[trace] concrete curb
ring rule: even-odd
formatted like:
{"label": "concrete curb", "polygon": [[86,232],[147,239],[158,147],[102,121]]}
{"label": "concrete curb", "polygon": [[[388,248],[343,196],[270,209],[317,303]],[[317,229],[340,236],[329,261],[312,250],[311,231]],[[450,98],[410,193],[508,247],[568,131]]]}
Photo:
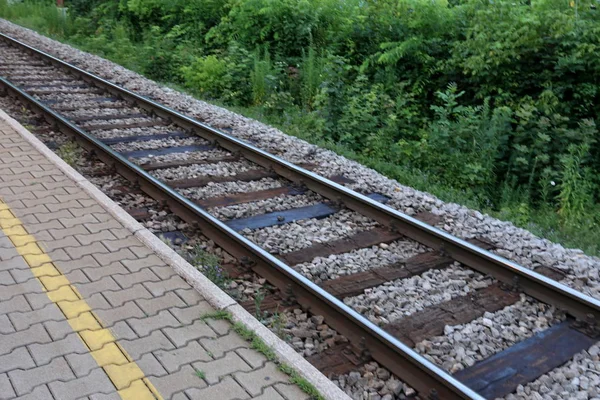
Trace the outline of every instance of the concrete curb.
{"label": "concrete curb", "polygon": [[328,400],[350,400],[350,397],[295,351],[285,342],[278,337],[244,309],[232,298],[202,274],[172,249],[132,217],[117,204],[79,173],[59,157],[43,143],[17,121],[0,109],[0,119],[4,120],[37,150],[53,163],[66,175],[94,199],[108,212],[143,243],[152,250],[167,264],[171,266],[174,270],[203,296],[212,306],[219,310],[225,310],[231,313],[234,321],[242,323],[273,349],[280,361],[289,365],[308,381]]}

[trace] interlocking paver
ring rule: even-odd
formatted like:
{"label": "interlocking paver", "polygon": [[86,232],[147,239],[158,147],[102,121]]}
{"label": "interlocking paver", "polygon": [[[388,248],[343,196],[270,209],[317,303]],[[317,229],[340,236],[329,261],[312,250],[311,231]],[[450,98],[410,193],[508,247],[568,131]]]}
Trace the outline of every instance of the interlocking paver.
{"label": "interlocking paver", "polygon": [[15,349],[11,352],[0,357],[0,373],[7,372],[14,369],[30,369],[35,367],[36,365],[26,347],[20,347]]}
{"label": "interlocking paver", "polygon": [[71,258],[72,260],[76,260],[86,255],[91,255],[102,264],[102,262],[98,258],[101,256],[106,255],[110,253],[108,249],[99,242],[94,242],[88,245],[80,245],[77,243],[76,247],[65,247],[64,249]]}
{"label": "interlocking paver", "polygon": [[59,380],[67,381],[66,380],[74,379],[75,377],[64,358],[61,357],[55,358],[48,364],[38,367],[26,370],[14,370],[7,373],[17,394],[20,395],[26,394],[38,385],[45,384]]}
{"label": "interlocking paver", "polygon": [[191,340],[196,340],[202,338],[210,338],[218,336],[203,320],[196,320],[193,324],[189,325],[180,326],[176,328],[164,328],[163,331],[172,342],[177,346],[183,346]]}
{"label": "interlocking paver", "polygon": [[[90,278],[91,282],[92,281],[98,280],[106,276],[110,276],[119,275],[129,274],[129,270],[127,270],[120,262],[116,262],[107,265],[100,268],[94,267],[86,267],[81,270]],[[93,260],[96,264],[98,263],[94,260]]]}
{"label": "interlocking paver", "polygon": [[44,290],[39,282],[35,280],[29,280],[22,283],[18,283],[6,285],[0,285],[0,301],[4,301],[9,300],[15,296],[22,295],[30,293],[43,293]]}
{"label": "interlocking paver", "polygon": [[248,363],[254,368],[258,368],[263,366],[268,359],[262,354],[258,352],[251,349],[241,348],[234,351],[239,355]]}
{"label": "interlocking paver", "polygon": [[146,315],[142,309],[132,301],[128,302],[121,306],[103,310],[99,309],[95,310],[96,315],[98,316],[105,326],[111,326],[120,321],[133,318],[142,318]]}
{"label": "interlocking paver", "polygon": [[16,395],[8,378],[7,374],[0,374],[0,398],[1,400],[14,398]]}
{"label": "interlocking paver", "polygon": [[219,383],[203,389],[189,389],[185,391],[192,400],[217,399],[221,400],[248,399],[250,397],[243,387],[238,384],[232,377],[228,376]]}
{"label": "interlocking paver", "polygon": [[91,296],[96,293],[103,293],[109,291],[118,291],[122,289],[119,286],[111,276],[106,276],[99,280],[88,283],[81,284],[77,286],[80,293],[85,297]]}
{"label": "interlocking paver", "polygon": [[166,309],[153,316],[137,319],[139,318],[132,319],[128,321],[133,330],[141,337],[148,335],[151,332],[160,329],[170,327],[176,327],[180,325],[176,319]]}
{"label": "interlocking paver", "polygon": [[137,272],[143,268],[155,266],[164,266],[164,262],[160,258],[155,255],[151,255],[142,259],[132,258],[134,259],[121,260],[122,264],[131,272]]}
{"label": "interlocking paver", "polygon": [[235,372],[242,371],[249,371],[253,368],[248,364],[236,353],[232,351],[233,352],[226,353],[225,356],[219,359],[205,362],[196,362],[191,365],[196,369],[203,372],[205,376],[205,381],[210,385],[218,383],[221,378],[226,375],[230,375]]}
{"label": "interlocking paver", "polygon": [[273,387],[280,393],[281,393],[286,400],[309,400],[311,397],[300,389],[298,386],[290,384],[277,384]]}
{"label": "interlocking paver", "polygon": [[145,268],[135,273],[129,273],[117,275],[113,275],[114,280],[116,281],[121,288],[126,289],[132,286],[137,283],[148,282],[160,281],[160,278],[153,273],[149,268]]}
{"label": "interlocking paver", "polygon": [[88,351],[79,337],[75,332],[70,332],[65,338],[52,341],[52,342],[44,344],[34,344],[27,346],[37,365],[42,365],[47,363],[54,358],[58,356],[63,356],[74,353],[84,354]]}
{"label": "interlocking paver", "polygon": [[89,234],[89,231],[82,225],[75,225],[69,228],[57,229],[53,229],[47,230],[53,238],[59,240],[71,235],[77,237],[78,235],[82,235]]}
{"label": "interlocking paver", "polygon": [[[108,249],[106,253],[100,252],[94,253],[94,258],[102,265],[109,264],[113,262],[120,261],[124,263],[127,260],[132,260],[136,258],[134,254],[128,249],[122,249],[116,252],[109,252]],[[91,245],[97,246],[101,246],[105,249],[107,248],[99,242],[96,242]]]}
{"label": "interlocking paver", "polygon": [[152,299],[153,297],[151,293],[141,284],[137,284],[127,289],[123,289],[118,291],[112,291],[104,293],[104,295],[110,304],[117,307],[122,305],[126,302],[138,299]]}
{"label": "interlocking paver", "polygon": [[0,341],[0,355],[4,355],[9,353],[15,349],[22,346],[35,343],[47,343],[51,341],[51,339],[42,324],[36,324],[25,330],[3,335]]}
{"label": "interlocking paver", "polygon": [[39,386],[35,388],[31,393],[15,398],[14,400],[56,400],[52,395],[50,391],[46,385],[42,385],[44,386]]}
{"label": "interlocking paver", "polygon": [[233,332],[227,335],[212,339],[201,339],[200,342],[204,348],[210,352],[216,358],[222,357],[224,353],[234,349],[241,348],[248,348],[248,342],[247,342],[236,334]]}
{"label": "interlocking paver", "polygon": [[113,386],[106,374],[102,369],[95,369],[87,376],[78,378],[65,382],[53,382],[48,385],[50,388],[56,399],[73,400],[96,393],[108,393]]}
{"label": "interlocking paver", "polygon": [[166,370],[170,372],[174,372],[180,369],[183,365],[190,364],[197,361],[209,361],[213,360],[203,347],[199,343],[198,341],[190,341],[187,345],[171,350],[160,350],[153,353]]}
{"label": "interlocking paver", "polygon": [[184,289],[189,288],[189,284],[183,280],[180,276],[175,275],[166,280],[159,282],[147,282],[143,285],[155,296],[162,296],[165,292],[178,289]]}
{"label": "interlocking paver", "polygon": [[[101,232],[91,234],[87,232],[83,234],[75,235],[76,239],[82,244],[85,245],[89,244],[93,242],[101,241],[109,239],[113,239],[118,240],[110,231],[106,230],[99,231]],[[114,251],[110,247],[109,250]]]}
{"label": "interlocking paver", "polygon": [[92,256],[88,255],[83,257],[76,260],[68,260],[62,261],[57,263],[57,267],[61,272],[66,273],[76,270],[86,268],[86,272],[89,267],[101,269],[99,264]]}
{"label": "interlocking paver", "polygon": [[0,314],[0,334],[4,334],[11,333],[16,331],[14,327],[6,314]]}
{"label": "interlocking paver", "polygon": [[35,324],[47,321],[64,319],[64,315],[56,305],[52,303],[50,303],[45,306],[37,310],[22,312],[15,312],[7,314],[16,330],[19,331],[26,329]]}
{"label": "interlocking paver", "polygon": [[136,359],[140,358],[144,354],[150,352],[157,352],[161,350],[171,350],[175,348],[172,342],[167,338],[163,332],[159,331],[154,331],[148,336],[142,338],[130,340],[120,340],[121,344],[131,356],[132,358]]}
{"label": "interlocking paver", "polygon": [[273,362],[268,362],[263,368],[257,369],[250,372],[243,372],[235,373],[234,375],[237,381],[253,396],[259,395],[266,387],[271,386],[277,383],[286,383],[290,381],[287,375],[283,374]]}
{"label": "interlocking paver", "polygon": [[152,266],[148,267],[152,270],[153,273],[157,275],[160,279],[165,280],[177,274],[175,272],[171,267],[164,265],[160,266]]}
{"label": "interlocking paver", "polygon": [[181,323],[185,324],[189,324],[205,315],[214,311],[214,308],[205,301],[201,301],[198,305],[182,308],[172,308],[171,312]]}
{"label": "interlocking paver", "polygon": [[0,315],[1,315],[17,311],[26,311],[31,310],[31,307],[23,295],[13,297],[9,300],[0,301]]}
{"label": "interlocking paver", "polygon": [[285,398],[272,387],[269,387],[264,390],[262,394],[253,398],[253,400],[285,400]]}
{"label": "interlocking paver", "polygon": [[[201,389],[207,386],[205,382],[199,377],[191,366],[183,366],[180,371],[161,377],[153,378],[152,381],[164,398],[170,398],[173,394],[187,389],[194,388]],[[204,399],[210,399],[215,397],[204,397]],[[220,396],[219,400],[223,400]]]}
{"label": "interlocking paver", "polygon": [[136,300],[136,302],[143,311],[149,316],[156,314],[161,311],[169,309],[173,311],[177,307],[186,307],[186,304],[173,292],[167,292],[164,296],[152,298],[153,299],[144,299]]}

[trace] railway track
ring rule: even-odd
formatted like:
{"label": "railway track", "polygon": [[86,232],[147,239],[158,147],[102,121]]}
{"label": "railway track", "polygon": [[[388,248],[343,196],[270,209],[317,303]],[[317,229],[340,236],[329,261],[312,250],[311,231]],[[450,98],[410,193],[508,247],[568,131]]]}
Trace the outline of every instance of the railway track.
{"label": "railway track", "polygon": [[[376,193],[359,193],[344,187],[352,180],[342,175],[322,176],[314,164],[295,165],[243,141],[122,88],[0,33],[0,90],[19,99],[106,164],[106,173],[117,172],[133,184],[124,190],[141,191],[193,226],[239,261],[226,267],[232,276],[252,271],[265,278],[280,291],[265,298],[263,309],[276,311],[300,303],[310,314],[323,316],[328,325],[348,338],[351,345],[335,346],[308,358],[326,374],[342,374],[371,360],[375,360],[416,390],[421,398],[490,398],[501,397],[567,361],[575,354],[596,342],[596,322],[600,316],[600,301],[554,281],[561,278],[559,272],[546,267],[533,271],[491,253],[492,246],[479,240],[464,241],[434,227],[436,216],[426,213],[408,216],[386,206],[387,197]],[[443,333],[446,326],[460,325],[518,302],[522,294],[565,311],[567,318],[549,329],[468,368],[451,375],[413,350],[420,341]],[[424,273],[449,268],[457,262],[490,279],[471,293],[435,303],[396,321],[378,326],[343,302],[394,281],[416,277]],[[404,260],[323,281],[307,279],[300,267],[320,257],[328,257],[374,246],[386,248],[399,240],[409,240],[425,246],[426,250]],[[335,218],[353,221],[353,228],[344,230],[332,222],[328,227],[330,240],[324,243],[302,243],[302,232],[284,253],[259,235],[262,231],[300,221]],[[207,196],[203,190],[216,184],[230,188]],[[147,217],[143,209],[131,210],[139,220]],[[244,304],[252,310],[254,302]]]}

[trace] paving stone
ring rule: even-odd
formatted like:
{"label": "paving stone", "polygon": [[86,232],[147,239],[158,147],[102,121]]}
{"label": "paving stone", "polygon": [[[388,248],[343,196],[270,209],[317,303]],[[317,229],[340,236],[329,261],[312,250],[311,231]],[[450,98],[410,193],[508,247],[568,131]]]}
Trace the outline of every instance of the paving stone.
{"label": "paving stone", "polygon": [[[11,352],[0,357],[0,373],[8,372],[8,371],[16,369],[27,369],[34,368],[36,365],[30,354],[25,347],[19,347]],[[0,389],[0,395],[2,392]]]}
{"label": "paving stone", "polygon": [[269,387],[264,390],[262,394],[253,398],[253,400],[286,400],[284,397],[273,388]]}
{"label": "paving stone", "polygon": [[8,334],[2,336],[2,340],[0,340],[0,355],[4,355],[10,353],[15,349],[22,346],[35,343],[47,343],[52,340],[44,328],[42,324],[36,324],[27,329]]}
{"label": "paving stone", "polygon": [[16,395],[8,378],[7,374],[0,374],[0,398],[1,400],[14,398]]}
{"label": "paving stone", "polygon": [[191,399],[196,400],[215,399],[224,400],[245,399],[249,399],[250,397],[243,387],[238,384],[232,377],[228,376],[219,383],[208,387],[204,389],[189,389],[185,391]]}
{"label": "paving stone", "polygon": [[273,387],[280,393],[281,393],[286,400],[309,400],[312,398],[308,394],[302,391],[298,386],[291,384],[277,384]]}
{"label": "paving stone", "polygon": [[104,209],[100,205],[95,202],[95,200],[90,200],[94,204],[92,205],[83,205],[88,203],[89,202],[84,199],[79,199],[77,202],[82,203],[84,208],[79,208],[71,209],[71,213],[76,217],[80,217],[91,213],[95,213],[104,211]]}
{"label": "paving stone", "polygon": [[[103,231],[99,232],[107,236],[101,240],[103,245],[111,251],[117,251],[124,248],[127,248],[133,251],[134,248],[142,246],[147,249],[136,237],[131,235],[123,239],[117,239],[108,229]],[[151,251],[146,255],[151,254],[155,254]],[[139,257],[135,252],[136,257]]]}
{"label": "paving stone", "polygon": [[[87,275],[91,281],[95,281],[101,279],[106,276],[110,276],[122,274],[129,274],[129,270],[128,270],[119,262],[115,262],[108,265],[104,266],[100,268],[96,267],[92,267],[81,269]],[[94,260],[95,264],[97,262]]]}
{"label": "paving stone", "polygon": [[259,368],[263,366],[266,361],[267,363],[267,358],[262,354],[252,349],[246,348],[241,348],[236,350],[236,354],[237,353],[248,363],[254,368]]}
{"label": "paving stone", "polygon": [[75,236],[76,239],[78,235],[90,235],[89,231],[82,225],[78,224],[68,228],[58,229],[51,229],[47,232],[55,239],[59,240],[64,238],[68,236]]}
{"label": "paving stone", "polygon": [[222,357],[225,353],[238,348],[249,348],[248,342],[241,338],[236,333],[232,332],[227,335],[212,339],[201,339],[200,342],[205,349],[211,353],[213,357],[218,358]]}
{"label": "paving stone", "polygon": [[58,262],[53,259],[58,269],[64,274],[77,270],[87,268],[96,268],[101,269],[99,264],[91,255],[87,255],[76,260],[69,260]]}
{"label": "paving stone", "polygon": [[[98,242],[106,240],[113,240],[111,239],[118,240],[110,231],[106,230],[101,231],[96,233],[90,233],[75,235],[75,238],[83,245],[87,245],[93,242]],[[109,248],[110,251],[114,251],[113,250]]]}
{"label": "paving stone", "polygon": [[139,338],[137,334],[133,331],[126,321],[120,321],[116,323],[110,328],[111,333],[112,332],[114,337],[121,343],[121,340],[135,340]]}
{"label": "paving stone", "polygon": [[48,298],[47,293],[42,292],[40,293],[28,293],[24,295],[28,303],[31,307],[31,309],[36,310],[44,307],[53,302]]}
{"label": "paving stone", "polygon": [[203,362],[196,362],[192,364],[195,369],[201,371],[205,374],[205,380],[210,386],[218,383],[221,378],[226,375],[230,375],[235,372],[242,371],[249,371],[253,368],[247,363],[236,353],[233,351],[226,354],[220,359]]}
{"label": "paving stone", "polygon": [[[123,263],[128,260],[136,259],[135,255],[128,249],[122,249],[116,252],[109,252],[105,254],[100,253],[94,254],[94,258],[102,265],[110,264],[114,262],[119,261]],[[101,244],[95,241],[94,245],[99,245]],[[105,249],[104,245],[101,246]]]}
{"label": "paving stone", "polygon": [[156,353],[162,350],[168,351],[176,348],[171,341],[167,338],[163,332],[159,331],[154,331],[148,336],[142,338],[129,340],[127,339],[123,339],[119,342],[125,349],[133,359],[138,359],[144,354],[151,352]]}
{"label": "paving stone", "polygon": [[191,340],[197,340],[195,339],[217,337],[216,333],[202,320],[198,320],[193,323],[194,324],[182,326],[175,328],[164,328],[163,331],[172,342],[178,347],[184,345]]}
{"label": "paving stone", "polygon": [[95,233],[100,231],[91,226],[98,225],[98,221],[93,215],[89,214],[85,214],[80,216],[74,216],[70,218],[61,218],[61,221],[65,228],[69,228],[78,225],[83,224],[87,230],[91,233]]}
{"label": "paving stone", "polygon": [[235,373],[234,375],[236,379],[252,396],[256,396],[262,393],[263,389],[269,386],[271,386],[277,383],[288,383],[289,379],[287,375],[283,374],[273,362],[268,362],[263,368],[257,369],[250,372],[243,372]]}
{"label": "paving stone", "polygon": [[28,394],[34,387],[42,384],[46,384],[58,380],[62,380],[64,381],[75,378],[65,359],[61,357],[53,359],[50,363],[43,366],[25,370],[16,370],[8,372],[9,377],[18,395]]}
{"label": "paving stone", "polygon": [[0,301],[0,315],[6,314],[17,311],[30,311],[31,307],[23,295],[17,295],[8,300]]}
{"label": "paving stone", "polygon": [[9,300],[14,297],[20,295],[31,293],[43,293],[44,291],[40,283],[36,279],[32,279],[27,281],[10,285],[0,285],[0,301],[4,301]]}
{"label": "paving stone", "polygon": [[121,306],[103,310],[94,310],[96,314],[102,322],[104,326],[113,326],[116,322],[133,318],[144,318],[146,314],[144,312],[138,305],[131,301],[132,302],[128,302]]}
{"label": "paving stone", "polygon": [[126,273],[122,275],[117,276],[113,275],[114,280],[116,281],[121,288],[125,289],[130,287],[137,283],[157,281],[161,279],[148,268],[146,268],[134,273]]}
{"label": "paving stone", "polygon": [[[86,352],[81,354],[74,353],[66,355],[65,358],[66,360],[77,377],[83,377],[89,375],[91,371],[99,368],[99,365],[90,353]],[[114,343],[105,345],[106,346],[116,346]]]}
{"label": "paving stone", "polygon": [[108,301],[112,306],[121,306],[126,302],[138,299],[152,299],[153,297],[151,293],[141,284],[137,284],[127,289],[123,289],[118,291],[112,291],[104,293],[104,295]]}
{"label": "paving stone", "polygon": [[178,289],[186,289],[190,287],[189,283],[185,282],[179,275],[175,275],[164,281],[158,282],[145,282],[144,285],[153,295],[157,296],[161,296],[167,292]]}
{"label": "paving stone", "polygon": [[[133,318],[128,321],[128,323],[131,327],[140,337],[147,336],[151,332],[160,329],[170,327],[177,327],[181,325],[168,311],[164,310],[153,316],[142,318]],[[165,333],[169,336],[168,332]]]}
{"label": "paving stone", "polygon": [[[46,208],[51,212],[56,212],[62,210],[68,210],[72,213],[74,209],[82,208],[83,206],[75,199],[70,199],[72,200],[62,202],[55,195],[55,197],[59,202],[55,204],[53,203],[45,204]],[[60,185],[65,183],[56,182],[52,184]],[[44,183],[44,187],[48,185],[47,183]]]}
{"label": "paving stone", "polygon": [[214,312],[214,309],[208,302],[204,301],[196,305],[183,308],[175,308],[170,310],[173,315],[183,324],[189,324],[198,319],[210,313]]}
{"label": "paving stone", "polygon": [[90,395],[89,398],[91,400],[122,400],[120,395],[116,392],[108,394],[100,394],[98,393]]}
{"label": "paving stone", "polygon": [[45,250],[50,251],[68,247],[73,247],[80,246],[79,242],[72,236],[67,236],[61,239],[56,239],[40,241],[40,243],[44,248]]}
{"label": "paving stone", "polygon": [[163,266],[151,266],[150,268],[154,274],[155,273],[158,276],[163,280],[169,279],[172,276],[176,275],[176,272],[171,267],[166,265],[161,265]]}
{"label": "paving stone", "polygon": [[190,287],[189,289],[179,289],[174,291],[190,306],[196,305],[205,300],[199,292],[193,288]]}
{"label": "paving stone", "polygon": [[157,314],[160,311],[169,309],[173,310],[177,307],[184,307],[187,305],[173,292],[167,292],[164,296],[152,298],[153,299],[144,299],[136,300],[136,302],[143,311],[149,316]]}
{"label": "paving stone", "polygon": [[150,255],[150,256],[140,259],[135,258],[123,260],[121,260],[122,264],[131,272],[137,272],[143,268],[155,266],[164,266],[164,262],[159,258],[155,255]]}
{"label": "paving stone", "polygon": [[228,321],[224,320],[212,319],[206,319],[205,321],[217,334],[219,336],[228,334],[230,331],[232,326],[231,325]]}
{"label": "paving stone", "polygon": [[[184,366],[180,371],[163,377],[157,377],[152,379],[153,384],[165,399],[170,398],[173,394],[184,390],[193,388],[202,389],[207,386],[203,380],[197,376],[194,370],[191,366]],[[205,397],[202,399],[212,399],[218,397]],[[220,396],[218,396],[219,400],[225,400]]]}
{"label": "paving stone", "polygon": [[103,369],[99,368],[92,371],[89,375],[71,380],[67,382],[53,382],[48,385],[50,388],[56,399],[73,400],[100,392],[107,392],[114,386],[106,374]]}
{"label": "paving stone", "polygon": [[84,354],[88,352],[88,350],[75,332],[72,332],[62,339],[57,340],[44,344],[32,344],[27,346],[37,365],[43,365],[47,363],[52,359],[59,356],[63,356],[74,353]]}
{"label": "paving stone", "polygon": [[88,245],[78,245],[78,247],[68,247],[64,248],[68,255],[74,260],[78,259],[86,255],[92,255],[102,266],[103,264],[100,258],[108,256],[112,259],[112,255],[109,255],[109,250],[100,243],[99,242],[95,242]]}
{"label": "paving stone", "polygon": [[10,320],[7,315],[3,314],[0,314],[0,334],[6,334],[11,333],[16,331]]}
{"label": "paving stone", "polygon": [[136,363],[143,372],[144,372],[145,376],[151,378],[151,382],[154,377],[159,377],[168,375],[168,373],[165,369],[152,353],[148,353],[135,360]]}
{"label": "paving stone", "polygon": [[[15,256],[8,260],[4,261],[0,261],[0,271],[13,271],[17,269],[24,271],[29,271],[30,269],[29,265],[25,261],[22,257]],[[13,277],[14,279],[14,274]]]}
{"label": "paving stone", "polygon": [[109,291],[118,291],[122,290],[121,288],[110,275],[99,280],[88,283],[77,285],[77,288],[82,295],[86,298],[91,296],[97,293],[105,293]]}
{"label": "paving stone", "polygon": [[96,233],[104,230],[108,230],[117,228],[121,228],[123,227],[119,222],[115,220],[110,220],[112,221],[104,222],[91,222],[85,221],[84,226],[92,233]]}
{"label": "paving stone", "polygon": [[[40,213],[36,214],[36,218],[37,218],[39,222],[43,223],[48,222],[52,220],[60,220],[62,223],[66,219],[72,219],[73,215],[67,210],[62,210],[55,213],[47,211],[46,213]],[[39,193],[45,191],[41,190],[34,190]]]}
{"label": "paving stone", "polygon": [[214,360],[208,354],[198,341],[191,341],[185,346],[171,350],[160,350],[153,353],[166,370],[171,373],[180,369],[183,365],[190,364],[197,361],[209,361]]}
{"label": "paving stone", "polygon": [[9,271],[0,271],[0,284],[2,285],[15,284],[17,283]]}
{"label": "paving stone", "polygon": [[140,245],[136,246],[130,248],[134,254],[138,257],[144,257],[155,253],[151,249],[141,244],[141,242],[140,241]]}
{"label": "paving stone", "polygon": [[57,305],[50,303],[42,308],[36,310],[25,312],[16,312],[7,314],[16,330],[19,331],[30,327],[35,324],[47,321],[56,320],[56,321],[65,319],[64,315],[60,310]]}

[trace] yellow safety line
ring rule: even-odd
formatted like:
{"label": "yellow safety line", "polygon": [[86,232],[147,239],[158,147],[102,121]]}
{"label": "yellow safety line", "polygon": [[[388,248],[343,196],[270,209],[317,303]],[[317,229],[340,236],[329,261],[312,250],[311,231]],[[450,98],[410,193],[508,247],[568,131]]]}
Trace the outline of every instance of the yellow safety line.
{"label": "yellow safety line", "polygon": [[33,236],[28,233],[20,220],[16,217],[7,204],[0,200],[0,227],[4,233],[11,241],[20,255],[30,267],[33,274],[42,285],[49,299],[59,307],[69,324],[89,350],[96,362],[106,373],[117,389],[120,396],[123,400],[140,400],[153,399],[164,400],[139,367],[119,344],[111,331],[104,326],[77,290],[56,267],[49,256],[41,248]]}

